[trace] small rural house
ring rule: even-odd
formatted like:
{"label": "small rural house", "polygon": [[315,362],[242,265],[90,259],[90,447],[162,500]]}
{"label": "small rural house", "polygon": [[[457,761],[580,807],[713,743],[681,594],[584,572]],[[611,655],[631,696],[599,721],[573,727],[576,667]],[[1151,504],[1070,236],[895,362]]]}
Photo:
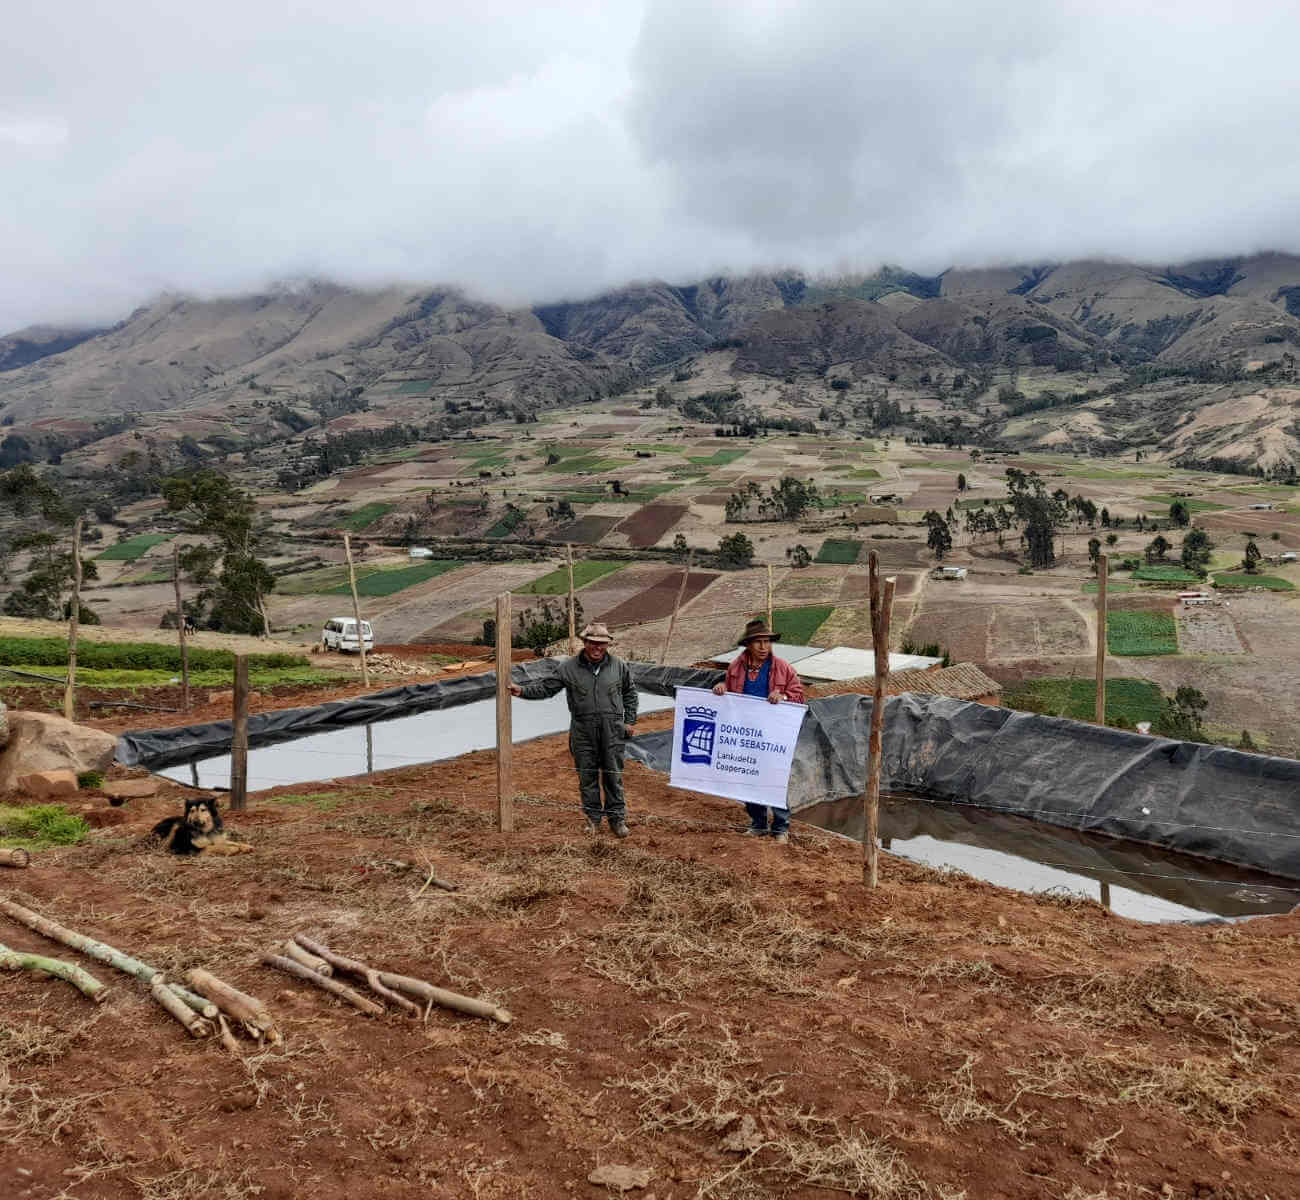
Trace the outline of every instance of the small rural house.
{"label": "small rural house", "polygon": [[965,580],[968,568],[960,566],[941,566],[936,573],[936,577],[945,580]]}

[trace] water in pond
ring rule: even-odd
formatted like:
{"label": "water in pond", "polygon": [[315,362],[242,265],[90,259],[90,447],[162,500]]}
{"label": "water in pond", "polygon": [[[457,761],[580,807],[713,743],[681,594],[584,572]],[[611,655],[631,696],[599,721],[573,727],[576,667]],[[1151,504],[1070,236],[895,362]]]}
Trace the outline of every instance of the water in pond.
{"label": "water in pond", "polygon": [[[1120,915],[1144,921],[1184,921],[1220,917],[1237,918],[1289,911],[1300,902],[1300,883],[1122,840],[1080,832],[970,806],[946,804],[893,793],[882,798],[879,821],[882,846],[896,855],[935,867],[952,867],[981,879],[1022,891],[1062,890],[1095,898]],[[795,818],[860,841],[865,820],[860,796],[800,811]]]}
{"label": "water in pond", "polygon": [[[460,706],[351,727],[251,749],[248,755],[248,790],[253,791],[279,786],[368,773],[450,758],[496,745],[495,711],[496,697]],[[515,743],[568,729],[569,715],[563,693],[542,701],[512,700],[512,732]],[[160,770],[159,774],[181,783],[209,788],[229,788],[231,756],[225,754]],[[674,700],[639,692],[639,713],[646,714],[673,707]]]}

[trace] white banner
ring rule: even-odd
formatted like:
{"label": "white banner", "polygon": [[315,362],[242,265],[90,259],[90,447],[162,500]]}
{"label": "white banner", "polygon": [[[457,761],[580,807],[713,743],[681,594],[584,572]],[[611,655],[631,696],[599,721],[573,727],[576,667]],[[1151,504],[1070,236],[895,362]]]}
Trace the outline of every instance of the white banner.
{"label": "white banner", "polygon": [[719,697],[704,689],[677,687],[670,786],[781,808],[787,808],[787,789],[796,740],[807,706],[785,702],[774,705],[762,698],[731,692]]}

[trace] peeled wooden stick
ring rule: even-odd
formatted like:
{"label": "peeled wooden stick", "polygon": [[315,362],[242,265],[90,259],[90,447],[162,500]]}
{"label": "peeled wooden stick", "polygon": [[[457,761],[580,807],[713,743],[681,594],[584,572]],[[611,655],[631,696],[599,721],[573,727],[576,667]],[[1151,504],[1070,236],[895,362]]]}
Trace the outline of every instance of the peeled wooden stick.
{"label": "peeled wooden stick", "polygon": [[96,1003],[101,1003],[107,996],[109,987],[75,964],[31,953],[15,951],[0,943],[0,968],[10,970],[25,969],[43,973],[67,981]]}
{"label": "peeled wooden stick", "polygon": [[161,972],[157,969],[104,943],[69,929],[8,899],[0,900],[0,910],[18,922],[53,940],[81,951],[89,956],[143,980],[148,983]]}
{"label": "peeled wooden stick", "polygon": [[210,1022],[215,1020],[218,1015],[218,1009],[216,1005],[203,997],[196,994],[175,981],[169,981],[167,985],[171,991],[199,1015]]}
{"label": "peeled wooden stick", "polygon": [[380,1016],[386,1011],[382,1006],[363,996],[350,987],[332,978],[324,976],[295,960],[279,955],[264,955],[261,962],[305,981],[346,1001],[367,1015]]}
{"label": "peeled wooden stick", "polygon": [[228,1015],[241,1022],[252,1036],[259,1039],[266,1036],[274,1045],[282,1040],[273,1019],[261,1001],[238,990],[201,968],[194,968],[187,973],[186,978],[190,986],[207,997]]}
{"label": "peeled wooden stick", "polygon": [[236,1057],[242,1057],[239,1047],[231,1031],[225,1015],[218,1012],[217,1018],[220,1039],[227,1050]]}
{"label": "peeled wooden stick", "polygon": [[30,855],[27,850],[20,848],[0,848],[0,866],[6,866],[20,868],[27,868],[30,863]]}
{"label": "peeled wooden stick", "polygon": [[295,941],[301,946],[323,959],[337,969],[351,973],[365,979],[372,991],[406,1011],[411,1015],[420,1016],[420,1008],[403,996],[391,990],[383,984],[379,972],[364,963],[335,953],[321,943],[315,941],[304,935],[295,935]]}
{"label": "peeled wooden stick", "polygon": [[[435,1004],[467,1014],[495,1020],[503,1024],[510,1024],[514,1017],[510,1012],[489,1002],[466,996],[440,988],[415,978],[381,972],[380,979],[386,985],[422,999],[430,1005]],[[427,1021],[429,1009],[424,1014]]]}
{"label": "peeled wooden stick", "polygon": [[311,953],[292,940],[287,940],[282,947],[283,955],[322,976],[329,977],[333,975],[333,967],[323,959]]}
{"label": "peeled wooden stick", "polygon": [[186,1028],[190,1035],[197,1038],[210,1036],[213,1031],[213,1025],[188,1006],[167,984],[163,976],[159,975],[151,981],[150,990],[153,997],[160,1006]]}

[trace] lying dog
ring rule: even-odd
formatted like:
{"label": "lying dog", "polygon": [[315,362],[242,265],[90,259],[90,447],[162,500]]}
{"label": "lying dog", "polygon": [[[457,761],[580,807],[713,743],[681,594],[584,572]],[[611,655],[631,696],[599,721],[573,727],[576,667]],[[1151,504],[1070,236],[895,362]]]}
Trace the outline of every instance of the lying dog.
{"label": "lying dog", "polygon": [[251,845],[230,840],[225,831],[215,800],[206,796],[186,798],[184,815],[169,817],[158,823],[152,831],[153,836],[162,839],[169,852],[179,855],[193,855],[205,853],[225,856],[253,851]]}

